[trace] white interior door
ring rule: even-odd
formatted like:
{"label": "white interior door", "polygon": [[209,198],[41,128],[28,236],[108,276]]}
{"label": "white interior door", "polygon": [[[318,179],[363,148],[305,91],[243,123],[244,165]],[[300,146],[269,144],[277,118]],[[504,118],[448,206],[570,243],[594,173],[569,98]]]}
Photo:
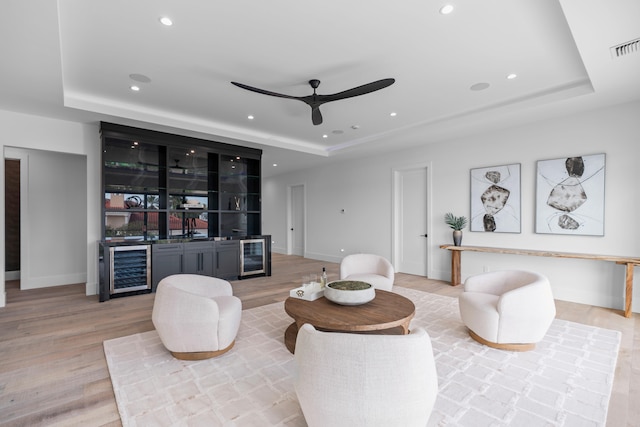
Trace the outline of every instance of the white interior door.
{"label": "white interior door", "polygon": [[397,271],[405,273],[426,276],[428,272],[427,251],[428,236],[427,231],[427,213],[428,189],[427,182],[428,176],[426,167],[419,167],[415,168],[397,171],[394,176],[395,180],[394,186],[395,190],[394,206],[395,212],[395,243],[395,267]]}
{"label": "white interior door", "polygon": [[304,256],[304,230],[305,216],[304,193],[304,185],[291,186],[291,221],[290,228],[291,254],[293,255]]}

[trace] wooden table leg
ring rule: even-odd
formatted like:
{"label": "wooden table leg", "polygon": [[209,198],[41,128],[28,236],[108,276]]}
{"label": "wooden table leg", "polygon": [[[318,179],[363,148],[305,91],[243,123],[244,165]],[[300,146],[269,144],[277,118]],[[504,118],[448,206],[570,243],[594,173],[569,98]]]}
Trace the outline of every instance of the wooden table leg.
{"label": "wooden table leg", "polygon": [[456,286],[461,284],[461,251],[455,250],[451,251],[451,285]]}
{"label": "wooden table leg", "polygon": [[284,336],[284,342],[287,349],[294,355],[298,331],[298,327],[295,321],[286,329]]}
{"label": "wooden table leg", "polygon": [[626,263],[625,297],[625,301],[624,316],[629,319],[632,315],[632,295],[633,281],[634,269],[635,265],[631,263]]}

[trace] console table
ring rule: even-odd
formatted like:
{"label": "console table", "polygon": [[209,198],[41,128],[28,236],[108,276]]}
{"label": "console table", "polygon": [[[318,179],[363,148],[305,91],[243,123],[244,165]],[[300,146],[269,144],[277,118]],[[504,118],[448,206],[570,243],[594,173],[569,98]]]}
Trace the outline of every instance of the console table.
{"label": "console table", "polygon": [[624,316],[628,318],[631,317],[632,294],[634,267],[640,265],[640,258],[591,254],[587,254],[564,252],[559,252],[536,250],[532,250],[501,248],[491,247],[468,246],[441,245],[440,248],[451,251],[451,285],[454,286],[461,284],[461,251],[510,254],[537,256],[582,259],[609,261],[626,266],[625,287],[625,301]]}

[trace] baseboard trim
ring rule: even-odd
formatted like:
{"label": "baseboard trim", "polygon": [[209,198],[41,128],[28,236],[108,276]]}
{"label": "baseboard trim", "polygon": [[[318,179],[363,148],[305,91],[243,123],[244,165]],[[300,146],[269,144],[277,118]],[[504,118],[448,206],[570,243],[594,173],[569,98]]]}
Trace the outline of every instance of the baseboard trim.
{"label": "baseboard trim", "polygon": [[6,281],[13,280],[20,280],[20,271],[18,270],[16,271],[5,271],[5,279]]}

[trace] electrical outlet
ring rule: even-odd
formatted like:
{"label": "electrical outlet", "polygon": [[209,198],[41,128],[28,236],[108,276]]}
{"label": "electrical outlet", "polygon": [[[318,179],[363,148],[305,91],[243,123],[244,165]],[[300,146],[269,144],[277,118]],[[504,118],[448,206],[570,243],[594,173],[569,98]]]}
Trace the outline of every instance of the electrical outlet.
{"label": "electrical outlet", "polygon": [[483,265],[483,270],[485,273],[490,272],[490,270],[489,266],[485,265],[484,267]]}

